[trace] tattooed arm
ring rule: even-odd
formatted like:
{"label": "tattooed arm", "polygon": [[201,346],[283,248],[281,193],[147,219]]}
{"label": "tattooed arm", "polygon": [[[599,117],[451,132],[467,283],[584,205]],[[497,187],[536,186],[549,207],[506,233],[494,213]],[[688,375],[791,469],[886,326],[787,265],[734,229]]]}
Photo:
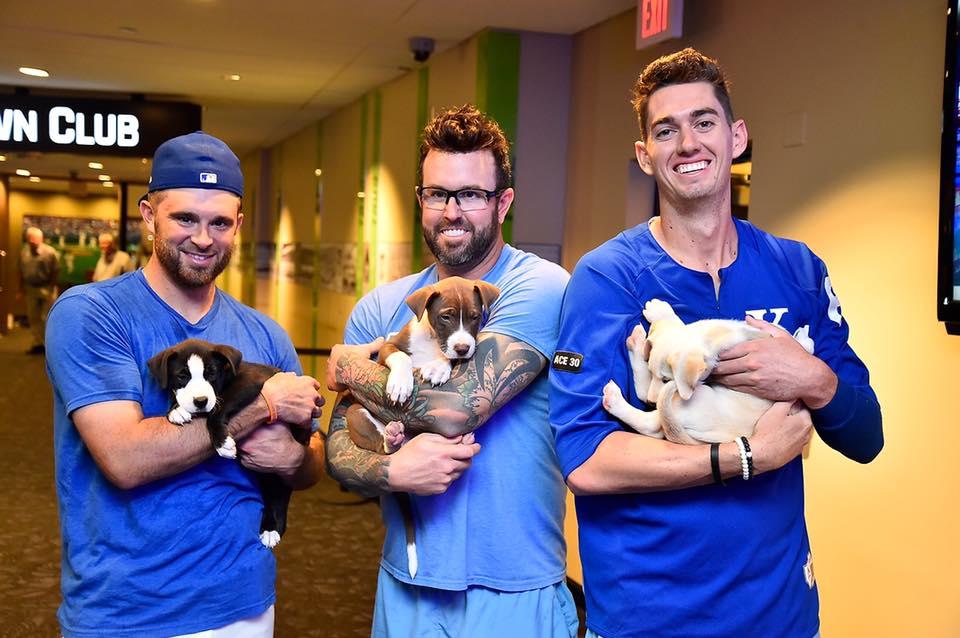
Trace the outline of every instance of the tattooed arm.
{"label": "tattooed arm", "polygon": [[326,445],[328,473],[349,490],[368,496],[374,496],[393,491],[399,491],[425,495],[441,493],[469,467],[472,458],[479,450],[480,446],[474,442],[472,434],[450,438],[429,434],[420,435],[392,455],[382,455],[357,447],[350,438],[345,417],[347,409],[354,401],[349,393],[341,393],[333,412]]}
{"label": "tattooed arm", "polygon": [[491,332],[480,334],[473,358],[454,365],[449,381],[436,387],[419,379],[406,403],[394,404],[387,398],[385,388],[389,369],[370,360],[364,347],[336,346],[328,362],[328,382],[341,389],[348,388],[355,399],[382,422],[401,421],[409,437],[425,430],[450,437],[472,432],[485,423],[494,413],[531,383],[543,370],[547,361],[539,351],[521,340]]}

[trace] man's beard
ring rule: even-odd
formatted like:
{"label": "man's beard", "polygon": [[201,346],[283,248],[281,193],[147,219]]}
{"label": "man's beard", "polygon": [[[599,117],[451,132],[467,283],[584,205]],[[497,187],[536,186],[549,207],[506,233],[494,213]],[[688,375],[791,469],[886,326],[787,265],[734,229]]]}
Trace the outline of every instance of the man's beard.
{"label": "man's beard", "polygon": [[[500,226],[497,219],[497,214],[495,210],[491,213],[491,221],[485,228],[479,229],[461,216],[459,223],[445,224],[434,229],[423,228],[423,236],[429,248],[439,263],[445,266],[452,267],[471,266],[479,262],[490,250],[498,235]],[[461,228],[471,233],[471,239],[467,244],[453,249],[444,249],[441,243],[441,234],[444,229]]]}
{"label": "man's beard", "polygon": [[189,288],[199,288],[211,284],[223,271],[230,261],[233,251],[233,244],[227,245],[215,261],[203,268],[193,268],[186,261],[186,257],[180,253],[178,248],[167,243],[160,235],[156,233],[154,241],[154,252],[161,265],[171,278],[179,285]]}

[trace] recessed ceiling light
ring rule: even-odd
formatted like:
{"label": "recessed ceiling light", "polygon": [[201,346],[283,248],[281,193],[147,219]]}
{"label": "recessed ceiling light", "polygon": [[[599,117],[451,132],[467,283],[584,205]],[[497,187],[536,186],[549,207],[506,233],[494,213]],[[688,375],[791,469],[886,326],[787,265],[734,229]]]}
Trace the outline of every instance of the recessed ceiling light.
{"label": "recessed ceiling light", "polygon": [[0,162],[6,161],[6,156],[4,155],[0,155]]}
{"label": "recessed ceiling light", "polygon": [[149,160],[147,159],[149,158],[141,158],[141,163],[143,164],[147,164]]}
{"label": "recessed ceiling light", "polygon": [[29,177],[31,174],[29,170],[23,169],[16,169],[15,173],[19,176],[25,177]]}
{"label": "recessed ceiling light", "polygon": [[237,81],[241,80],[241,78],[240,74],[234,74],[225,74],[223,75],[223,79],[231,81]]}
{"label": "recessed ceiling light", "polygon": [[357,197],[361,199],[365,198],[365,192],[361,191],[357,193]]}
{"label": "recessed ceiling light", "polygon": [[97,177],[101,181],[109,181],[111,180],[111,176],[104,174],[102,174]]}
{"label": "recessed ceiling light", "polygon": [[104,181],[102,183],[104,187],[108,187],[109,188],[114,186],[114,183],[111,181]]}
{"label": "recessed ceiling light", "polygon": [[315,176],[319,177],[322,176],[322,169],[318,169],[320,168],[316,169],[315,170]]}
{"label": "recessed ceiling light", "polygon": [[102,170],[103,168],[103,164],[99,162],[88,162],[88,167],[95,170]]}
{"label": "recessed ceiling light", "polygon": [[31,176],[30,178],[29,176],[29,181],[32,182],[36,183],[41,181],[41,178],[37,176]]}
{"label": "recessed ceiling light", "polygon": [[49,77],[49,73],[43,69],[28,67],[19,67],[19,72],[23,74],[31,76],[44,78]]}

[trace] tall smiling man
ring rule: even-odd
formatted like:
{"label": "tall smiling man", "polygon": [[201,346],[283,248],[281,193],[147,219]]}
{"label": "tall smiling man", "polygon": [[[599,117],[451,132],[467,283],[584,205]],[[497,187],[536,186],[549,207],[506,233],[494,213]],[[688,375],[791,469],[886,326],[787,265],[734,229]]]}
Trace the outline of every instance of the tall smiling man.
{"label": "tall smiling man", "polygon": [[[350,489],[381,497],[386,533],[374,614],[373,637],[459,636],[472,638],[517,636],[532,637],[575,637],[578,623],[572,598],[565,584],[565,550],[562,532],[565,492],[548,424],[546,363],[555,346],[561,296],[568,276],[560,267],[505,244],[500,228],[514,199],[508,143],[498,125],[471,106],[440,113],[427,125],[420,149],[421,186],[417,189],[424,237],[438,262],[421,272],[381,286],[363,298],[350,316],[345,335],[347,344],[372,344],[334,347],[326,375],[331,389],[346,390],[383,421],[398,420],[409,425],[445,418],[447,426],[464,434],[450,439],[434,434],[419,434],[389,457],[355,447],[343,419],[349,400],[341,399],[334,411],[327,448],[331,474]],[[379,340],[400,330],[413,316],[403,300],[414,291],[451,275],[484,280],[501,289],[479,336],[472,360],[455,365],[449,381],[436,387],[419,385],[404,405],[392,406],[385,393],[387,369],[369,360]],[[412,493],[419,565],[415,578],[409,576],[403,521],[392,492]]]}
{"label": "tall smiling man", "polygon": [[[748,144],[745,123],[734,119],[726,79],[717,63],[690,48],[652,62],[639,77],[633,91],[641,138],[635,145],[641,168],[657,180],[661,215],[622,233],[581,258],[564,298],[558,349],[579,360],[578,368],[556,366],[551,372],[551,419],[563,472],[576,498],[590,635],[607,638],[773,636],[780,638],[811,638],[819,633],[818,599],[812,554],[804,523],[801,451],[814,430],[827,445],[864,464],[877,456],[883,444],[880,411],[865,368],[847,343],[848,331],[824,263],[802,244],[772,236],[731,216],[730,164]],[[684,322],[708,318],[744,318],[771,335],[723,352],[712,381],[775,401],[744,445],[680,445],[626,431],[601,406],[602,389],[610,378],[629,391],[628,399],[639,407],[644,403],[634,395],[625,342],[636,323],[648,327],[642,313],[645,303],[655,297],[669,302]],[[815,356],[809,355],[789,334],[806,326],[815,344]],[[752,450],[752,468],[745,450]]]}
{"label": "tall smiling man", "polygon": [[147,359],[188,337],[232,345],[241,351],[245,360],[273,365],[284,371],[265,382],[261,396],[228,424],[247,468],[277,473],[297,489],[314,484],[322,469],[322,446],[316,437],[308,448],[293,440],[289,427],[309,427],[323,404],[315,379],[300,375],[300,366],[290,339],[276,323],[215,288],[215,278],[227,267],[242,218],[243,179],[237,158],[222,141],[200,132],[171,139],[156,149],[148,196],[139,207],[154,240],[154,254],[144,269],[99,283],[72,288],[56,302],[47,324],[48,372],[54,388],[54,434],[57,486],[62,537],[62,604],[57,615],[66,638],[96,636],[131,638],[180,636],[214,629],[221,637],[267,638],[273,635],[274,555],[258,539],[262,502],[255,479],[236,462],[215,455],[202,417],[178,427],[165,419],[171,401],[147,370]]}

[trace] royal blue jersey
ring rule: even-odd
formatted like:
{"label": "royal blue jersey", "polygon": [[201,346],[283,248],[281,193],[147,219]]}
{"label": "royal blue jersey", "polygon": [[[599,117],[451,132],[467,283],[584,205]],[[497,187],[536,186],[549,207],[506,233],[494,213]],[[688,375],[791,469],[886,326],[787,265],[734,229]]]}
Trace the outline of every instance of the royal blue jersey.
{"label": "royal blue jersey", "polygon": [[[818,598],[804,516],[802,461],[798,458],[779,469],[745,481],[650,493],[578,496],[576,502],[589,627],[605,638],[768,636],[810,638],[818,631]],[[564,477],[585,462],[609,433],[625,429],[601,407],[602,389],[609,379],[617,382],[632,405],[644,406],[635,394],[624,340],[638,322],[649,328],[642,314],[645,302],[656,297],[669,303],[684,322],[710,318],[742,319],[747,314],[775,323],[791,332],[808,325],[816,354],[838,374],[839,386],[831,403],[812,414],[817,433],[827,444],[861,463],[871,460],[883,446],[879,407],[865,367],[847,343],[848,329],[823,262],[801,243],[774,237],[736,219],[739,252],[733,264],[720,270],[719,293],[710,275],[678,265],[656,242],[646,223],[624,232],[583,257],[575,269],[564,298],[557,350],[583,355],[577,371],[551,370],[551,421]]]}

